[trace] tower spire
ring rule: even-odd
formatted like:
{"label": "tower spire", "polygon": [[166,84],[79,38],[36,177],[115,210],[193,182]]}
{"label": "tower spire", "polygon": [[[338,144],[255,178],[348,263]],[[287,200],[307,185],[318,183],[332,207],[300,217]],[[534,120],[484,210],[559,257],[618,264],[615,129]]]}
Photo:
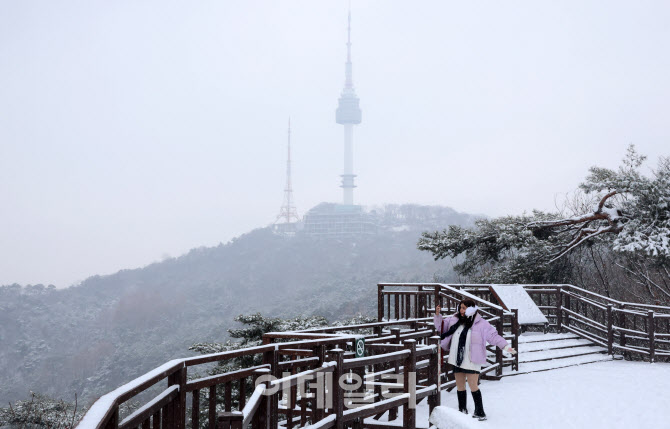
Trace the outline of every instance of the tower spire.
{"label": "tower spire", "polygon": [[347,61],[345,67],[345,88],[353,89],[352,69],[351,56],[351,11],[349,8],[348,16],[347,39]]}
{"label": "tower spire", "polygon": [[295,233],[296,229],[296,222],[300,221],[298,214],[293,202],[293,195],[291,175],[291,121],[289,116],[288,122],[287,145],[286,181],[284,192],[284,199],[278,215],[275,221],[275,231],[277,232],[291,235]]}
{"label": "tower spire", "polygon": [[353,205],[353,199],[354,179],[356,176],[353,172],[353,125],[360,124],[361,120],[361,110],[359,106],[359,100],[355,92],[353,85],[351,53],[351,10],[349,9],[348,15],[347,38],[347,59],[345,65],[345,83],[338,102],[338,107],[336,111],[336,123],[344,125],[344,170],[342,175],[343,201],[343,205]]}

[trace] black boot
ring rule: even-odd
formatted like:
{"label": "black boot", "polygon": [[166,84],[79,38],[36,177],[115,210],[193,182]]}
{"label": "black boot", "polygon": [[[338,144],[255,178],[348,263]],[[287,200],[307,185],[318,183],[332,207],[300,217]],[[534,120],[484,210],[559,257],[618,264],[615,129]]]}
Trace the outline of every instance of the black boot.
{"label": "black boot", "polygon": [[468,414],[467,405],[467,392],[466,390],[460,391],[457,390],[458,403],[459,411],[465,414]]}
{"label": "black boot", "polygon": [[477,418],[481,421],[486,420],[487,418],[484,411],[483,407],[481,391],[477,390],[471,392],[475,405],[475,410],[472,417]]}

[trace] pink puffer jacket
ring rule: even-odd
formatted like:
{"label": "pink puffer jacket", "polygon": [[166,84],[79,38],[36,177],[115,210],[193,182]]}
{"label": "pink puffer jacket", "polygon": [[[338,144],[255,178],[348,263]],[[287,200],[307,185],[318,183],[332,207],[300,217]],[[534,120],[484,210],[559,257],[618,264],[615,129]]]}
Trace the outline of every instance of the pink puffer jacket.
{"label": "pink puffer jacket", "polygon": [[[498,334],[496,329],[487,321],[478,314],[476,314],[474,322],[472,326],[470,356],[472,362],[482,365],[486,364],[486,351],[485,347],[487,342],[496,346],[502,349],[509,343]],[[434,315],[434,325],[439,335],[446,331],[458,321],[457,315],[453,315],[445,319],[440,315]],[[441,345],[442,349],[448,352],[453,334],[441,340]]]}

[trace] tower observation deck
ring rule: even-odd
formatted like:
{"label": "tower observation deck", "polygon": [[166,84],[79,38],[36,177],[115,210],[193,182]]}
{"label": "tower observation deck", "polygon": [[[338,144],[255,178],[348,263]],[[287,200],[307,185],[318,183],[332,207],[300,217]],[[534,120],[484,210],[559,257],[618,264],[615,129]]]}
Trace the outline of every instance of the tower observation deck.
{"label": "tower observation deck", "polygon": [[356,95],[353,85],[352,73],[351,50],[351,13],[350,10],[348,15],[347,42],[347,60],[345,64],[345,84],[340,96],[338,107],[336,111],[336,123],[344,125],[344,170],[342,175],[343,201],[343,205],[353,205],[353,199],[354,179],[356,176],[353,172],[353,125],[361,124],[361,118],[362,114],[359,105],[359,99]]}

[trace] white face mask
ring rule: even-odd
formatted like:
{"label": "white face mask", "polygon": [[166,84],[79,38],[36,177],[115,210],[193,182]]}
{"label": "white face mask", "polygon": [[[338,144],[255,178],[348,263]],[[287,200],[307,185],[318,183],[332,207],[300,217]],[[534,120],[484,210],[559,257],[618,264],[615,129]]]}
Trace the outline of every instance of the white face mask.
{"label": "white face mask", "polygon": [[465,315],[468,317],[472,317],[478,309],[479,308],[475,305],[474,307],[467,307],[465,311]]}

